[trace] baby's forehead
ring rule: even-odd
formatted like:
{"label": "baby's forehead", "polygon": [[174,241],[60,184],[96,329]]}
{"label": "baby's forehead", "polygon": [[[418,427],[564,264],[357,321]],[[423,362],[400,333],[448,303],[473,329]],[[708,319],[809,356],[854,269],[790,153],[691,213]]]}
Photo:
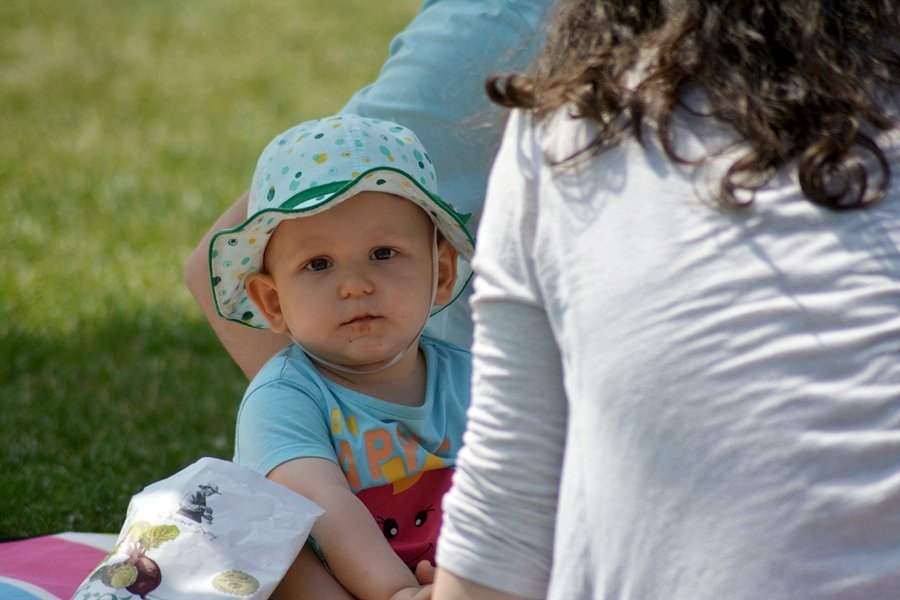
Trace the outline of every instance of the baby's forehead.
{"label": "baby's forehead", "polygon": [[274,231],[290,229],[296,232],[302,232],[303,237],[311,241],[320,241],[337,235],[349,238],[387,236],[417,236],[423,233],[430,234],[435,226],[426,210],[417,203],[404,197],[388,193],[367,191],[355,195],[323,211],[314,214],[300,215],[283,220]]}
{"label": "baby's forehead", "polygon": [[426,209],[417,202],[407,197],[393,193],[373,190],[366,190],[358,192],[343,202],[355,203],[358,207],[365,203],[382,203],[387,205],[405,208],[410,206],[427,215]]}
{"label": "baby's forehead", "polygon": [[393,226],[392,229],[403,230],[412,228],[417,229],[430,225],[432,220],[427,211],[416,202],[408,198],[390,193],[374,191],[362,191],[321,212],[309,217],[320,222],[332,221],[341,222],[346,221],[360,226],[377,225],[384,227]]}

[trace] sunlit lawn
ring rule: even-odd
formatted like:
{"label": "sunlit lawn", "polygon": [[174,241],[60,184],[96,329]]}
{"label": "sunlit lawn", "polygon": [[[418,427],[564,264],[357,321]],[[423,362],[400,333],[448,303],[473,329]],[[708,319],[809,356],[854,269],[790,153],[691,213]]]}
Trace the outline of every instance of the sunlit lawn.
{"label": "sunlit lawn", "polygon": [[386,55],[389,39],[407,23],[419,4],[414,0],[377,3],[364,0],[190,0],[5,0],[0,3],[0,487],[0,539],[65,531],[118,531],[132,494],[203,456],[231,457],[235,411],[246,382],[219,345],[182,285],[184,259],[217,215],[248,186],[257,154],[272,136],[298,121],[337,111],[355,89],[372,80]]}

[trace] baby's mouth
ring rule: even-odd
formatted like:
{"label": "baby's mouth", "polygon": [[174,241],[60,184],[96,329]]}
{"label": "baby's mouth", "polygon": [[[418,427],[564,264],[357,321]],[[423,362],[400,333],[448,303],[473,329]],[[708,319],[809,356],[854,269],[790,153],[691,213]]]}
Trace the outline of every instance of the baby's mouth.
{"label": "baby's mouth", "polygon": [[354,317],[344,323],[344,325],[362,325],[370,323],[374,321],[379,318],[378,316],[369,314],[363,314]]}

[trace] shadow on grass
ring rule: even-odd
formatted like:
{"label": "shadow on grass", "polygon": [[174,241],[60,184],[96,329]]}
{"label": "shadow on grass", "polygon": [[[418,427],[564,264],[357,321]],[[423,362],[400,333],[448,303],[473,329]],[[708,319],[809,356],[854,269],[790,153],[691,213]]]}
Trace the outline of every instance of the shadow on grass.
{"label": "shadow on grass", "polygon": [[166,314],[110,315],[100,323],[64,338],[27,333],[6,323],[0,344],[0,539],[68,531],[119,532],[130,497],[147,485],[177,471],[203,456],[232,457],[235,416],[246,382],[204,321],[179,319]]}

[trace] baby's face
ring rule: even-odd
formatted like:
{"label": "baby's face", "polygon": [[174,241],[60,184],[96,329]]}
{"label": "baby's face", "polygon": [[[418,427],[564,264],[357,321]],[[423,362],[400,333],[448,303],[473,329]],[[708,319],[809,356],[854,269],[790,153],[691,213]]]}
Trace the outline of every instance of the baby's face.
{"label": "baby's face", "polygon": [[432,260],[433,225],[426,213],[411,201],[387,193],[363,192],[318,215],[282,221],[277,227],[267,244],[265,265],[275,284],[286,327],[299,342],[312,353],[339,365],[359,369],[374,368],[386,363],[409,346],[430,312],[434,272]]}

